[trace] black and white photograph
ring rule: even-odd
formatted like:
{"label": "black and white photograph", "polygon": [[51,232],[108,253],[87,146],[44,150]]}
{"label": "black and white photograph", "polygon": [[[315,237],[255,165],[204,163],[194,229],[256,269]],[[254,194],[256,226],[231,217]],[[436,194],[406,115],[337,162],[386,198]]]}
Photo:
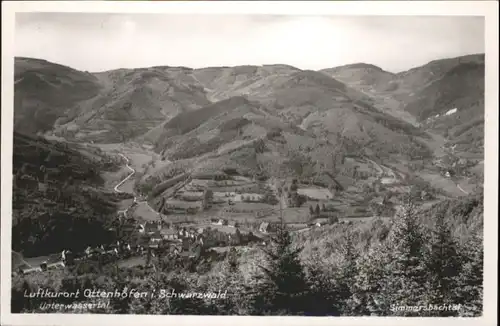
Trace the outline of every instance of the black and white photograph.
{"label": "black and white photograph", "polygon": [[[497,138],[486,138],[485,130],[498,113],[498,70],[489,72],[487,60],[499,60],[487,54],[487,19],[484,14],[412,15],[335,14],[334,10],[312,14],[221,13],[149,11],[58,11],[55,3],[50,10],[17,11],[13,15],[11,61],[6,61],[13,75],[2,77],[2,104],[7,80],[11,105],[2,108],[2,276],[2,311],[14,316],[79,315],[276,316],[304,318],[317,317],[462,317],[467,320],[485,316],[485,305],[496,305],[496,296],[486,303],[485,291],[496,291],[496,283],[485,284],[485,269],[496,275],[497,256],[485,256],[485,236],[495,249],[497,214],[492,206],[487,214],[485,197],[495,195],[488,205],[496,206],[497,180],[485,175],[489,157],[498,157]],[[496,87],[492,88],[485,77],[494,72]],[[497,102],[487,102],[487,91],[493,91]],[[3,138],[8,123],[8,138]]]}

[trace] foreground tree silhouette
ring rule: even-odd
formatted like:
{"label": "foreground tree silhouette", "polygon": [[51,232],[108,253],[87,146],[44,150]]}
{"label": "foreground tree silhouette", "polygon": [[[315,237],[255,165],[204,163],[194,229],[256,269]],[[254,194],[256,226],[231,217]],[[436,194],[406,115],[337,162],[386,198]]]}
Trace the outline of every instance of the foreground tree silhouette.
{"label": "foreground tree silhouette", "polygon": [[299,254],[302,248],[294,248],[292,244],[292,240],[289,232],[281,225],[278,229],[276,235],[271,238],[271,244],[270,248],[264,250],[266,257],[266,266],[260,266],[263,273],[255,277],[256,285],[254,289],[249,289],[249,293],[251,298],[251,313],[259,315],[306,315],[310,313],[308,305],[310,301],[308,299],[309,289],[303,267],[299,259]]}
{"label": "foreground tree silhouette", "polygon": [[[386,250],[391,253],[391,258],[390,263],[385,266],[384,298],[388,299],[381,308],[386,311],[390,311],[390,307],[386,303],[402,306],[425,305],[425,295],[426,271],[424,257],[424,236],[417,218],[415,207],[410,197],[407,197],[401,211],[396,215],[393,227],[389,235]],[[406,316],[417,315],[421,315],[421,312],[398,311],[393,314]]]}
{"label": "foreground tree silhouette", "polygon": [[[435,215],[435,223],[430,240],[429,253],[426,262],[429,274],[428,281],[428,304],[435,304],[439,303],[448,304],[453,304],[457,303],[457,297],[456,293],[457,285],[457,278],[461,272],[461,258],[458,252],[457,244],[445,219],[445,214],[446,210],[443,209]],[[430,314],[436,316],[453,316],[457,314],[457,311],[431,311]]]}
{"label": "foreground tree silhouette", "polygon": [[484,257],[483,248],[484,241],[482,235],[475,235],[463,246],[464,258],[464,262],[461,273],[457,278],[457,300],[462,306],[459,312],[460,316],[477,317],[482,315],[483,307],[483,270],[484,272],[483,261]]}
{"label": "foreground tree silhouette", "polygon": [[203,284],[203,291],[218,293],[218,291],[227,291],[225,298],[221,298],[207,302],[207,308],[210,312],[210,314],[221,315],[248,315],[248,306],[247,297],[245,294],[245,280],[240,268],[240,264],[237,251],[232,247],[223,262],[219,273],[215,273],[209,276],[203,276],[197,281]]}
{"label": "foreground tree silhouette", "polygon": [[338,296],[339,309],[343,315],[359,315],[360,312],[365,312],[364,308],[359,305],[357,300],[354,297],[354,286],[358,272],[357,262],[359,255],[354,245],[353,238],[353,234],[348,230],[344,237],[344,241],[341,247],[342,260],[336,276],[336,284]]}
{"label": "foreground tree silhouette", "polygon": [[353,315],[364,315],[381,316],[388,315],[390,311],[387,310],[390,304],[390,298],[383,289],[386,275],[386,271],[385,267],[390,261],[390,254],[385,250],[385,246],[379,244],[371,247],[367,251],[360,255],[357,261],[357,274],[352,289],[353,294],[351,298],[350,306],[350,310]]}
{"label": "foreground tree silhouette", "polygon": [[323,261],[314,258],[307,268],[307,272],[309,288],[309,306],[308,315],[317,316],[340,316],[341,304],[339,298],[337,280],[332,275],[330,270],[325,266]]}

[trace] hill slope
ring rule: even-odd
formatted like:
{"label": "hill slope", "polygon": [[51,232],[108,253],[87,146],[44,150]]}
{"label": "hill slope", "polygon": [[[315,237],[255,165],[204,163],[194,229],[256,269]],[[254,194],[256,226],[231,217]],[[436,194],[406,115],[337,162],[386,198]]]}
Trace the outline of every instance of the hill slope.
{"label": "hill slope", "polygon": [[30,133],[53,131],[56,135],[81,140],[103,142],[115,142],[122,141],[140,136],[172,117],[181,112],[196,109],[209,103],[202,86],[192,76],[192,69],[180,67],[155,67],[140,69],[122,69],[98,73],[81,72],[64,66],[51,63],[43,60],[24,58],[16,58],[15,63],[16,78],[15,87],[15,129]]}
{"label": "hill slope", "polygon": [[[300,137],[291,142],[309,138],[309,142],[325,141],[330,139],[334,142],[340,132],[344,138],[359,142],[360,146],[368,145],[373,152],[383,147],[387,151],[395,150],[393,145],[410,144],[409,136],[423,135],[418,129],[389,115],[379,111],[366,102],[366,96],[336,80],[316,71],[294,71],[277,76],[270,82],[268,76],[248,84],[244,88],[240,87],[236,94],[246,93],[245,97],[238,95],[215,103],[193,112],[182,113],[167,122],[164,126],[164,130],[157,145],[157,151],[172,150],[175,142],[177,148],[193,149],[203,142],[208,147],[206,152],[217,150],[225,143],[261,138],[274,129],[278,129]],[[195,156],[184,152],[183,158]],[[387,143],[387,139],[391,139],[392,144]],[[229,127],[232,122],[235,126]]]}
{"label": "hill slope", "polygon": [[84,150],[74,145],[49,141],[41,138],[32,137],[15,132],[13,154],[13,218],[12,249],[28,257],[42,255],[68,249],[81,249],[90,244],[112,241],[114,236],[108,230],[112,218],[116,214],[118,198],[113,194],[103,191],[100,173],[107,170],[116,170],[120,160],[106,155],[97,150]]}
{"label": "hill slope", "polygon": [[[476,146],[481,144],[481,132],[476,132],[482,118],[476,111],[483,106],[480,98],[484,90],[478,82],[483,74],[484,56],[478,55],[452,59],[438,60],[399,74],[393,74],[373,65],[361,63],[317,71],[303,70],[285,65],[218,67],[198,69],[165,66],[136,69],[125,69],[89,74],[71,70],[67,78],[78,80],[85,76],[97,90],[86,94],[55,113],[46,125],[57,135],[76,140],[102,142],[122,142],[130,140],[153,144],[157,152],[169,159],[191,159],[201,155],[216,156],[258,140],[271,144],[275,139],[267,135],[277,134],[280,146],[290,148],[310,148],[309,156],[317,161],[320,150],[329,152],[341,142],[347,155],[366,156],[376,159],[407,159],[409,154],[415,158],[430,157],[431,153],[421,140],[429,137],[422,128],[443,134],[448,130],[457,142],[468,141]],[[59,66],[46,63],[42,68],[37,60],[17,58],[19,74],[28,67],[37,74],[54,69],[64,70]],[[460,104],[459,113],[445,116],[439,121],[426,121],[429,116],[445,112]],[[24,98],[23,92],[33,92],[21,81],[15,93]],[[270,152],[287,157],[276,148]],[[51,98],[57,98],[53,92]]]}
{"label": "hill slope", "polygon": [[321,70],[322,72],[351,86],[356,86],[364,91],[371,92],[388,90],[391,81],[395,78],[395,74],[386,71],[374,65],[363,63],[356,63],[358,64],[353,64]]}
{"label": "hill slope", "polygon": [[77,138],[104,142],[123,141],[143,135],[170,118],[182,112],[193,110],[210,103],[206,98],[204,91],[197,85],[195,80],[189,77],[191,70],[186,68],[153,67],[145,69],[121,70],[95,74],[106,86],[104,91],[94,98],[75,107],[60,124],[59,128],[63,134],[69,131]]}
{"label": "hill slope", "polygon": [[[318,71],[295,71],[275,77],[270,84],[267,79],[254,81],[245,86],[245,96],[236,95],[194,111],[182,113],[165,123],[156,143],[156,151],[162,154],[164,158],[189,166],[196,171],[211,173],[232,169],[241,175],[252,177],[258,175],[267,177],[294,176],[306,181],[319,178],[326,171],[345,176],[346,184],[353,184],[352,170],[366,157],[378,160],[382,158],[407,159],[408,154],[413,159],[430,157],[431,153],[416,137],[427,137],[419,129],[378,110],[365,101],[366,95],[347,86],[343,83]],[[351,159],[338,164],[337,170],[333,170],[332,156],[340,154]],[[161,171],[154,178],[156,183],[164,181],[162,176],[171,172]],[[376,175],[378,170],[373,168],[368,174]]]}
{"label": "hill slope", "polygon": [[15,58],[14,87],[15,96],[14,113],[14,129],[34,134],[51,130],[56,120],[65,114],[66,110],[79,102],[96,96],[101,90],[102,86],[97,78],[91,74],[78,71],[68,67],[56,64],[43,60],[19,57]]}
{"label": "hill slope", "polygon": [[380,68],[365,64],[350,65],[323,70],[322,72],[341,80],[351,87],[356,89],[371,97],[375,106],[385,112],[429,131],[448,138],[449,145],[458,144],[461,149],[465,151],[481,149],[484,138],[484,54],[476,54],[447,59],[435,60],[424,65],[396,74],[385,72]]}
{"label": "hill slope", "polygon": [[424,123],[422,127],[441,134],[448,138],[450,144],[460,144],[459,149],[463,151],[482,151],[484,146],[484,99],[485,93],[484,87],[485,70],[484,63],[469,62],[458,64],[447,72],[441,77],[414,94],[403,109],[411,113]]}

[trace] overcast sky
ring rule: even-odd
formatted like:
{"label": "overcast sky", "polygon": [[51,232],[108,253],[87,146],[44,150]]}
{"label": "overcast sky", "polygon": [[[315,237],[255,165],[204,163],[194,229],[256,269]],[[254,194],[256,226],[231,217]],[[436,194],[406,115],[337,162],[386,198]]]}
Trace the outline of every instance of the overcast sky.
{"label": "overcast sky", "polygon": [[392,72],[407,70],[436,59],[485,52],[483,17],[437,16],[432,17],[404,16],[281,16],[259,15],[191,15],[135,14],[57,13],[17,13],[16,18],[15,55],[45,59],[50,61],[93,72],[122,68],[133,68],[160,65],[193,67],[275,64],[279,63],[292,65],[302,69],[320,69],[358,62],[370,63]]}

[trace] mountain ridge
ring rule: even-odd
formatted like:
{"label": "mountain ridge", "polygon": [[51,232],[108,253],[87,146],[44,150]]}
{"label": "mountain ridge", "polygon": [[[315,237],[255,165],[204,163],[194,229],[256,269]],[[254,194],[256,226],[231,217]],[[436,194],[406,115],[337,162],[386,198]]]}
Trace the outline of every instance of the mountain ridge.
{"label": "mountain ridge", "polygon": [[[432,87],[441,87],[455,79],[448,74],[464,74],[465,68],[459,66],[469,63],[484,64],[484,55],[468,55],[462,57],[434,60],[425,65],[395,74],[368,63],[357,63],[319,70],[304,70],[285,64],[249,65],[197,68],[162,66],[132,69],[120,69],[94,73],[81,72],[55,63],[52,69],[49,61],[41,59],[33,59],[33,69],[29,69],[29,58],[16,58],[17,76],[29,79],[34,69],[39,82],[48,90],[51,98],[59,98],[55,94],[60,94],[61,104],[55,106],[57,110],[49,109],[53,104],[50,98],[45,102],[37,91],[38,87],[30,88],[23,82],[16,85],[16,122],[21,125],[33,122],[33,115],[23,114],[33,107],[17,100],[39,96],[37,112],[51,112],[43,123],[43,128],[33,127],[35,132],[47,132],[81,141],[118,142],[134,139],[142,139],[154,144],[160,152],[164,152],[160,145],[172,132],[165,132],[182,117],[196,116],[196,112],[211,112],[207,107],[223,107],[224,100],[239,98],[258,103],[258,116],[296,126],[309,132],[321,133],[340,128],[356,139],[371,139],[384,128],[381,123],[390,126],[409,124],[419,126],[429,115],[424,114],[416,99],[432,93],[441,95],[440,91],[431,91]],[[75,99],[63,99],[72,88],[62,94],[50,78],[63,85],[67,85],[66,78],[77,80],[76,85],[83,85],[85,96]],[[443,130],[427,123],[424,127],[439,132]],[[367,125],[370,115],[378,117]],[[370,137],[365,131],[367,127],[373,131]],[[434,82],[447,76],[441,84]],[[453,127],[458,131],[464,128],[459,125]],[[480,92],[474,92],[470,96],[477,97]],[[62,76],[64,71],[68,71],[69,77]],[[407,132],[414,127],[401,128]],[[471,83],[479,77],[473,75]],[[404,122],[395,122],[394,117]]]}

